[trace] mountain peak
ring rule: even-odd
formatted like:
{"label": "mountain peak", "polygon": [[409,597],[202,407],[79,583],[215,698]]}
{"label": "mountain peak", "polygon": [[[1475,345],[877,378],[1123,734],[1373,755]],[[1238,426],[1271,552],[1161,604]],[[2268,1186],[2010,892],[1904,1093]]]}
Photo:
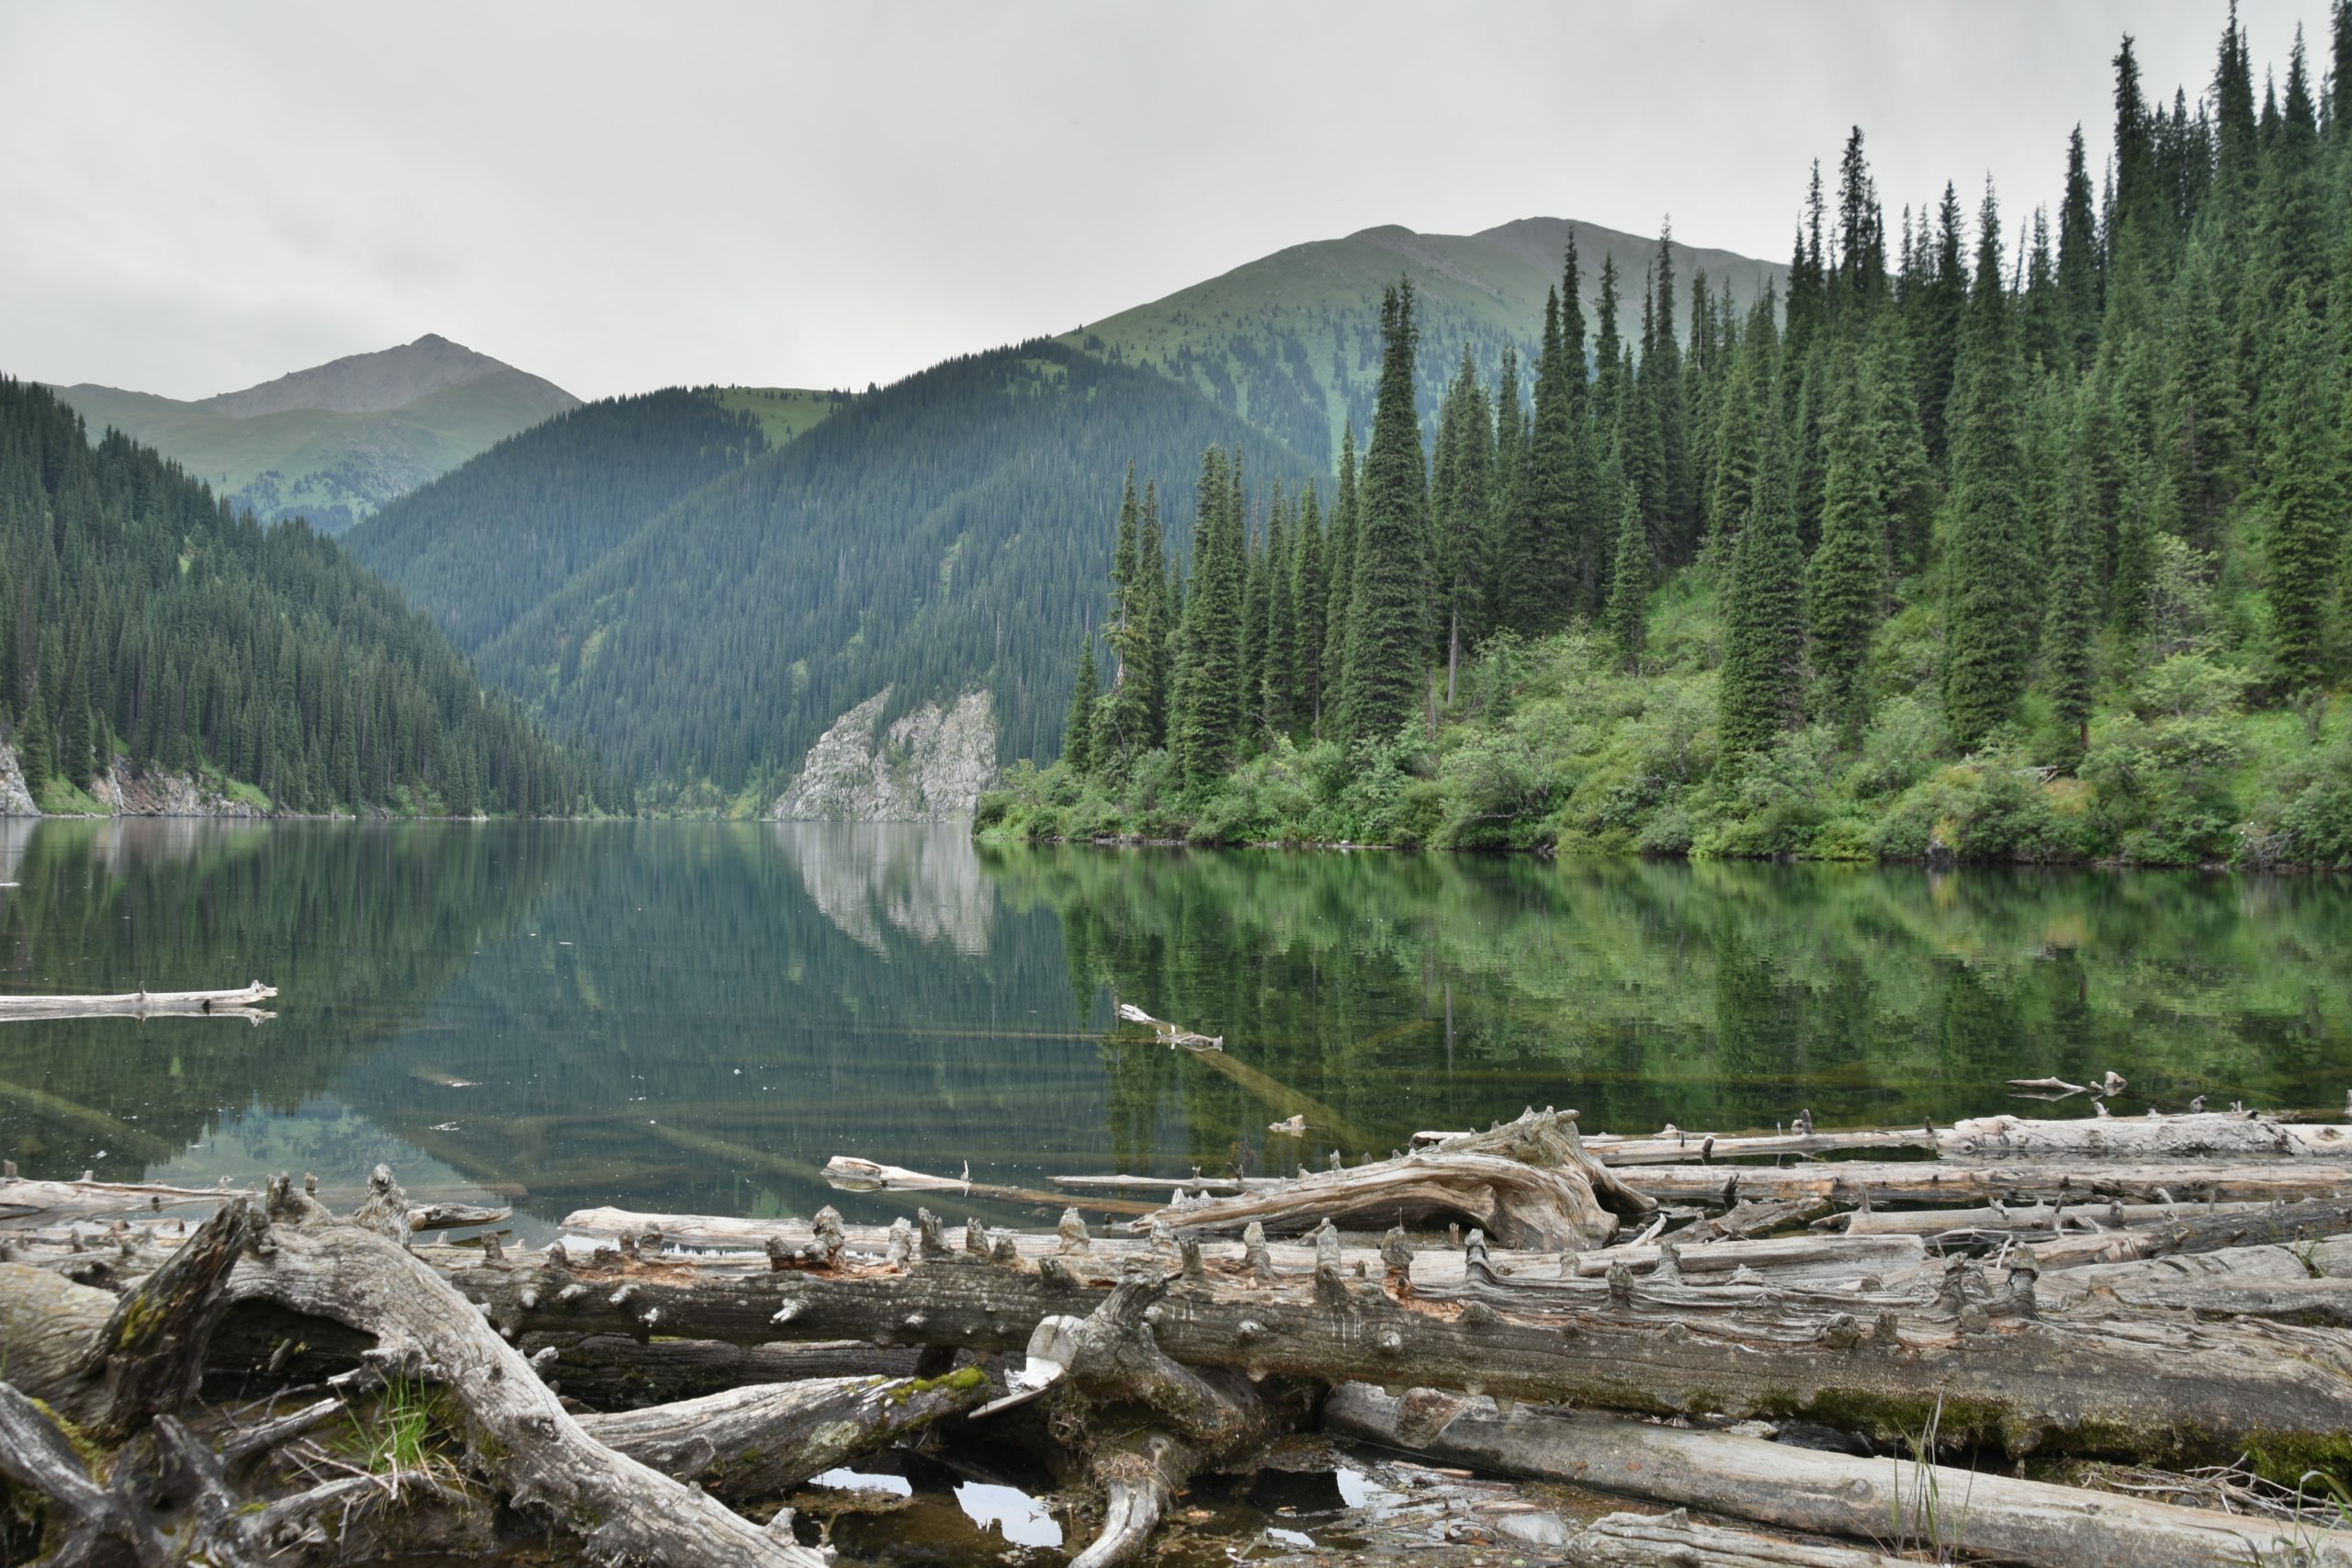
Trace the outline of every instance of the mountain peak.
{"label": "mountain peak", "polygon": [[[413,342],[378,351],[345,356],[246,389],[201,400],[194,406],[214,412],[243,418],[304,409],[345,412],[380,412],[402,408],[427,395],[493,374],[525,375],[502,362],[430,332]],[[576,402],[567,392],[542,382],[565,408]]]}

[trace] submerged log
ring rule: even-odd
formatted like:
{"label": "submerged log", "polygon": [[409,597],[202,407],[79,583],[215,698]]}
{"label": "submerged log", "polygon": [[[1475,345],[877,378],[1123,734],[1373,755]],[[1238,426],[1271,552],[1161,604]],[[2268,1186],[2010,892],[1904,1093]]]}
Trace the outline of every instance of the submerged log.
{"label": "submerged log", "polygon": [[[110,995],[0,996],[0,1021],[117,1016],[141,1017],[212,1013],[223,1010],[246,1010],[278,994],[277,988],[255,981],[244,987],[223,990],[180,992],[138,992]],[[270,1014],[237,1014],[260,1019]]]}
{"label": "submerged log", "polygon": [[[974,1181],[967,1178],[942,1177],[852,1156],[835,1156],[829,1159],[821,1174],[833,1190],[857,1192],[888,1191],[942,1192],[969,1198],[1022,1203],[1055,1205],[1070,1201],[1067,1195],[1042,1190]],[[1096,1199],[1086,1201],[1087,1208],[1114,1213],[1142,1213],[1152,1212],[1156,1205],[1129,1200]]]}
{"label": "submerged log", "polygon": [[88,1178],[70,1183],[17,1178],[12,1162],[6,1175],[0,1175],[0,1226],[38,1225],[73,1215],[126,1214],[141,1211],[151,1212],[200,1202],[217,1203],[253,1193],[247,1189],[192,1189],[156,1184],[99,1182]]}
{"label": "submerged log", "polygon": [[1559,1548],[1561,1561],[1577,1568],[1914,1568],[1914,1561],[1889,1557],[1876,1551],[1801,1542],[1693,1522],[1686,1510],[1678,1509],[1661,1516],[1629,1512],[1607,1515],[1589,1523]]}
{"label": "submerged log", "polygon": [[1326,1427],[1354,1438],[1481,1470],[1560,1481],[1814,1533],[1921,1545],[2053,1568],[2134,1568],[2144,1563],[2237,1564],[2269,1562],[2352,1565],[2352,1538],[2336,1539],[2286,1520],[2256,1519],[1915,1461],[1854,1459],[1731,1434],[1672,1428],[1597,1413],[1531,1408],[1505,1414],[1489,1403],[1420,1391],[1395,1398],[1361,1383],[1335,1389],[1323,1408]]}

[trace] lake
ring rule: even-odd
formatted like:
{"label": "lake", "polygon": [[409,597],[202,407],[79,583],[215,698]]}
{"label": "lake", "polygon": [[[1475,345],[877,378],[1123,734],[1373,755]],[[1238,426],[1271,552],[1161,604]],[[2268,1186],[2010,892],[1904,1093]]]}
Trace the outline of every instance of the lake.
{"label": "lake", "polygon": [[[832,1194],[817,1173],[832,1154],[1035,1187],[1054,1172],[1276,1169],[1402,1146],[1416,1129],[1483,1125],[1534,1104],[1579,1107],[1587,1130],[1768,1129],[1809,1107],[1821,1123],[1914,1123],[2009,1108],[2007,1077],[2126,1076],[2121,1106],[2340,1107],[2352,1082],[2352,884],[2150,872],[1894,869],[1408,855],[977,848],[955,827],[676,823],[292,824],[62,820],[1,825],[0,990],[40,993],[224,987],[256,977],[282,988],[268,1022],[202,1018],[0,1022],[0,1149],[31,1175],[209,1183],[292,1168],[346,1190],[380,1159],[416,1193],[507,1201],[532,1239],[580,1206],[802,1216],[832,1201],[853,1218],[888,1220],[913,1201]],[[1113,1021],[1116,999],[1227,1041],[1223,1057],[1176,1053]],[[1269,1130],[1297,1112],[1304,1138]]]}

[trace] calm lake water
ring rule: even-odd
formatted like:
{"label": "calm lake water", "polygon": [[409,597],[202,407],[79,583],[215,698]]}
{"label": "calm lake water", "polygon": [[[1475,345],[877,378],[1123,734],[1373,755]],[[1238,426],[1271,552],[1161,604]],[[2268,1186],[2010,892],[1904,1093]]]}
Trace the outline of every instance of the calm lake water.
{"label": "calm lake water", "polygon": [[[1768,1128],[1809,1105],[1822,1122],[1944,1121],[2005,1107],[2009,1077],[2126,1075],[2126,1105],[2341,1106],[2352,1083],[2352,884],[2162,873],[1889,870],[1353,854],[976,849],[956,829],[753,824],[234,825],[186,821],[0,823],[0,987],[35,993],[219,987],[257,977],[282,988],[270,1022],[198,1019],[0,1022],[0,1149],[30,1174],[209,1182],[288,1168],[345,1188],[382,1159],[415,1191],[512,1201],[526,1235],[582,1206],[805,1215],[830,1200],[855,1218],[887,1219],[908,1201],[832,1195],[817,1173],[831,1154],[1035,1186],[1051,1172],[1266,1169],[1402,1145],[1416,1128],[1482,1125],[1531,1105],[1578,1106],[1589,1130]],[[1115,998],[1227,1041],[1223,1057],[1176,1054],[1112,1022]],[[1309,1123],[1304,1140],[1268,1130],[1295,1111]]]}

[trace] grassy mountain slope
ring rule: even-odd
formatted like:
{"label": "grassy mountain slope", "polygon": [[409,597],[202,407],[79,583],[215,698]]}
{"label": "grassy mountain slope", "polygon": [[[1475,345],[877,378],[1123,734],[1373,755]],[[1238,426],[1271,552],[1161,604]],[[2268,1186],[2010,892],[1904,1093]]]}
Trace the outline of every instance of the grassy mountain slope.
{"label": "grassy mountain slope", "polygon": [[[1506,343],[1532,359],[1546,291],[1558,284],[1571,229],[1578,245],[1587,320],[1597,332],[1600,271],[1605,258],[1614,261],[1620,280],[1618,332],[1630,344],[1639,343],[1643,276],[1655,259],[1657,241],[1561,219],[1531,217],[1466,236],[1421,234],[1393,224],[1288,248],[1168,296],[1080,328],[1064,340],[1125,363],[1152,365],[1183,380],[1322,465],[1335,458],[1341,427],[1352,418],[1361,437],[1368,432],[1379,355],[1375,311],[1382,288],[1405,274],[1415,283],[1420,313],[1419,401],[1430,417],[1467,345],[1481,365],[1491,365]],[[1686,310],[1694,273],[1703,271],[1712,293],[1727,284],[1741,312],[1768,283],[1784,288],[1787,266],[1676,243],[1671,252]]]}
{"label": "grassy mountain slope", "polygon": [[345,536],[349,550],[426,610],[458,646],[472,653],[625,541],[655,514],[697,488],[732,471],[778,445],[760,413],[807,414],[810,393],[769,400],[755,389],[671,389],[586,404],[514,436],[382,509]]}
{"label": "grassy mountain slope", "polygon": [[770,446],[778,446],[808,432],[848,402],[849,393],[800,389],[730,386],[714,389],[720,406],[752,414],[760,422]]}
{"label": "grassy mountain slope", "polygon": [[505,437],[578,405],[578,399],[549,382],[430,333],[411,344],[338,360],[236,392],[189,402],[87,383],[57,389],[61,399],[85,416],[94,434],[111,426],[177,460],[195,476],[266,521],[299,513],[326,533],[340,532],[390,500],[447,471]]}
{"label": "grassy mountain slope", "polygon": [[[1099,602],[1122,477],[1130,459],[1164,474],[1190,474],[1205,446],[1242,434],[1231,415],[1159,374],[1106,364],[1066,345],[1041,342],[950,361],[855,401],[790,445],[686,496],[481,649],[484,675],[516,693],[558,728],[592,737],[627,777],[733,793],[777,786],[828,723],[888,684],[898,710],[933,695],[985,685],[995,694],[1004,752],[1027,753],[1057,737],[1069,690],[1070,630]],[[1256,476],[1302,483],[1312,467],[1269,442],[1250,446]],[[1167,497],[1170,523],[1182,536],[1192,505],[1189,494]]]}

